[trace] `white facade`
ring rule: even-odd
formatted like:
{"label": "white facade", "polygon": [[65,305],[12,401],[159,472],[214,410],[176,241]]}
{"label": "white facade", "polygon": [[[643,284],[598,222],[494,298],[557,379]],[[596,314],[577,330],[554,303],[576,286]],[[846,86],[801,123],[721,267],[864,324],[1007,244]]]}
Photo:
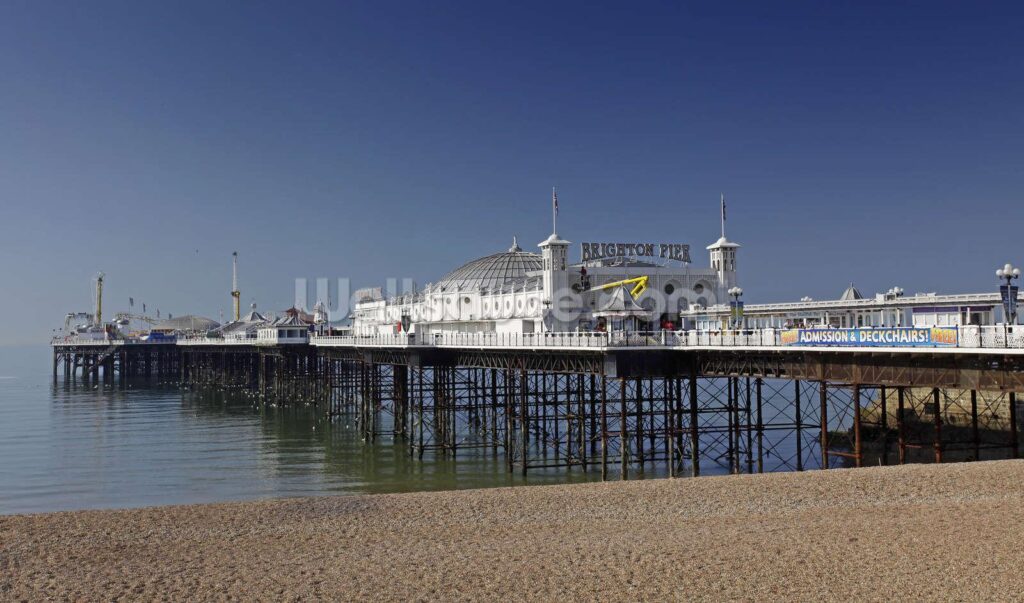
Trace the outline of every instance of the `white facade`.
{"label": "white facade", "polygon": [[[852,285],[840,299],[769,304],[745,304],[742,326],[749,329],[771,328],[808,327],[852,328],[861,327],[915,327],[993,325],[1003,319],[1000,299],[997,293],[942,295],[934,293],[920,293],[909,296],[880,293],[870,297],[862,297],[854,290],[855,295],[850,295]],[[730,308],[725,304],[705,309],[692,309],[682,313],[684,328],[703,330],[719,330],[730,326]]]}
{"label": "white facade", "polygon": [[257,334],[256,343],[273,345],[282,344],[306,344],[309,339],[309,328],[304,326],[266,326],[258,329]]}
{"label": "white facade", "polygon": [[726,300],[726,290],[736,282],[736,250],[740,246],[723,238],[708,247],[710,267],[698,269],[687,262],[667,260],[660,264],[627,256],[619,256],[571,264],[569,258],[571,244],[554,233],[538,245],[540,254],[524,252],[516,243],[507,251],[471,261],[419,291],[386,299],[380,295],[368,295],[356,302],[353,312],[353,334],[366,336],[407,332],[420,333],[531,333],[603,330],[611,325],[593,315],[613,293],[612,289],[594,290],[602,285],[632,278],[648,277],[648,289],[634,300],[647,312],[638,322],[656,330],[664,321],[678,322],[680,311],[711,306]]}

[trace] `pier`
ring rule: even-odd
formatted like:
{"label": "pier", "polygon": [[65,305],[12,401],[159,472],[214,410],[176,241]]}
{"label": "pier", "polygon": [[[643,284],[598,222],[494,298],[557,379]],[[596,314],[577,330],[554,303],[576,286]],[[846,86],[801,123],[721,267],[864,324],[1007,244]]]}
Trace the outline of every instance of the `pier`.
{"label": "pier", "polygon": [[[644,475],[695,476],[710,472],[748,473],[1018,457],[1021,414],[1016,395],[1024,390],[1024,326],[1017,326],[1018,289],[1010,283],[1021,272],[1008,264],[999,269],[1000,293],[905,295],[900,287],[866,297],[851,283],[838,299],[744,306],[737,272],[739,244],[726,238],[723,206],[721,237],[708,247],[708,267],[693,267],[688,243],[581,243],[581,262],[569,263],[569,244],[554,229],[533,254],[518,245],[465,263],[423,288],[385,297],[382,287],[354,291],[346,324],[331,323],[329,305],[318,299],[311,315],[296,307],[269,319],[252,308],[244,317],[239,306],[238,253],[232,254],[233,321],[223,325],[202,317],[186,316],[152,325],[147,335],[131,335],[130,320],[102,321],[102,273],[97,279],[95,314],[70,314],[63,337],[54,338],[54,377],[115,382],[151,375],[188,387],[244,390],[259,404],[307,404],[357,427],[364,442],[387,440],[403,444],[411,458],[489,454],[502,461],[509,472],[580,471],[607,479]],[[71,332],[70,319],[80,315],[92,321]]]}
{"label": "pier", "polygon": [[[624,479],[648,473],[697,476],[707,472],[753,473],[914,462],[1016,458],[1019,454],[1019,392],[1024,391],[1024,327],[987,326],[956,328],[956,339],[927,346],[800,345],[792,332],[770,329],[713,332],[465,334],[406,334],[363,336],[310,336],[299,343],[194,337],[165,342],[60,340],[53,343],[55,378],[62,366],[64,378],[124,383],[131,378],[151,376],[190,387],[212,386],[243,389],[261,403],[316,405],[331,417],[352,417],[366,442],[386,438],[406,445],[409,456],[446,455],[456,459],[468,450],[501,458],[509,471],[560,470],[592,472],[604,479]],[[833,336],[848,339],[852,334],[836,329]]]}

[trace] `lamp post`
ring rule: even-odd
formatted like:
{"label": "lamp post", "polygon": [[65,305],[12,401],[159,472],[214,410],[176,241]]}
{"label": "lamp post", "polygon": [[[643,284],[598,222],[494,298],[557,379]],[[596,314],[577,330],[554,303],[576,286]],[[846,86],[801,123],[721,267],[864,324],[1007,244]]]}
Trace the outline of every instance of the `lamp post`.
{"label": "lamp post", "polygon": [[739,299],[743,292],[742,288],[735,286],[726,291],[733,299],[732,306],[732,320],[734,328],[739,328],[741,321],[741,308]]}
{"label": "lamp post", "polygon": [[1013,279],[1019,279],[1021,274],[1020,268],[1016,268],[1007,262],[1004,266],[996,271],[996,276],[1001,280],[1005,279],[1006,283],[1000,286],[1000,291],[1004,309],[1004,313],[1007,324],[1016,324],[1017,320],[1017,299],[1018,287],[1012,284]]}

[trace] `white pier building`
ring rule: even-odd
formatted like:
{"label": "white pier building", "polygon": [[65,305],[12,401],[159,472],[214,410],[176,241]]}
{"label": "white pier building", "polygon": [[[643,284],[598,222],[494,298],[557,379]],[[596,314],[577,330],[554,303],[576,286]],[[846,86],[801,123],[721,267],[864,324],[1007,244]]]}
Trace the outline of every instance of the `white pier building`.
{"label": "white pier building", "polygon": [[693,267],[690,262],[689,245],[674,243],[582,243],[580,262],[569,262],[570,242],[553,233],[538,245],[539,253],[524,251],[515,240],[508,250],[469,261],[418,291],[387,298],[373,293],[356,300],[353,315],[353,332],[357,335],[461,332],[532,333],[544,332],[675,329],[681,312],[694,306],[709,307],[726,298],[726,291],[736,283],[736,253],[739,246],[723,237],[708,247],[709,267]]}
{"label": "white pier building", "polygon": [[[743,309],[742,325],[746,328],[847,328],[870,327],[938,327],[993,325],[1005,320],[999,293],[985,293],[942,295],[932,292],[905,296],[899,287],[866,298],[851,284],[838,299],[817,301],[806,299],[796,302],[765,304],[746,304]],[[731,309],[728,305],[720,304],[707,308],[693,307],[681,313],[682,324],[687,328],[701,330],[717,330],[727,328],[732,317]]]}
{"label": "white pier building", "polygon": [[514,239],[510,249],[467,262],[420,290],[385,298],[380,289],[366,289],[356,298],[352,315],[352,334],[359,336],[406,334],[483,333],[509,334],[630,331],[717,331],[735,329],[986,326],[1007,322],[998,292],[949,295],[925,292],[907,296],[898,287],[866,298],[852,283],[838,299],[817,301],[807,298],[793,302],[769,304],[733,304],[729,291],[738,285],[737,258],[740,245],[726,238],[723,218],[721,237],[707,247],[707,267],[692,266],[689,245],[674,243],[580,243],[578,262],[569,259],[570,243],[554,232],[537,246],[540,253],[523,250]]}

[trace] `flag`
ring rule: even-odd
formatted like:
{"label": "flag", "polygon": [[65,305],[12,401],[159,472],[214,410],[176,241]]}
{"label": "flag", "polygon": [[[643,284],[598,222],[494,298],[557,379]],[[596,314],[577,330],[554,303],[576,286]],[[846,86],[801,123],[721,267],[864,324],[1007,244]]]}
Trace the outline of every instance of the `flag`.
{"label": "flag", "polygon": [[143,314],[147,313],[146,312],[146,305],[144,302],[142,305],[143,310]]}
{"label": "flag", "polygon": [[134,298],[130,296],[129,301],[130,308],[133,308],[134,306]]}
{"label": "flag", "polygon": [[721,197],[721,218],[723,222],[726,220],[726,203],[724,198],[724,194],[722,194]]}
{"label": "flag", "polygon": [[552,235],[558,232],[557,231],[558,202],[556,188],[552,186]]}

